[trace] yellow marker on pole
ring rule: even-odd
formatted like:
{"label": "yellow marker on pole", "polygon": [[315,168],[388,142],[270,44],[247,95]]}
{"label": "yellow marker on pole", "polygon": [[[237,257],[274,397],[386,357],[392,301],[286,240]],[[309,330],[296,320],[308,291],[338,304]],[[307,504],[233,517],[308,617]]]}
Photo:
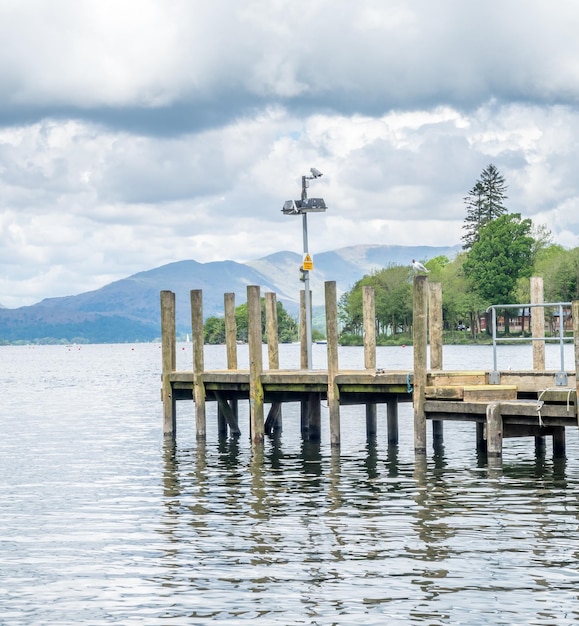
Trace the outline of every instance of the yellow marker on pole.
{"label": "yellow marker on pole", "polygon": [[313,270],[313,260],[310,254],[306,253],[303,258],[303,262],[302,269],[306,271],[310,271]]}

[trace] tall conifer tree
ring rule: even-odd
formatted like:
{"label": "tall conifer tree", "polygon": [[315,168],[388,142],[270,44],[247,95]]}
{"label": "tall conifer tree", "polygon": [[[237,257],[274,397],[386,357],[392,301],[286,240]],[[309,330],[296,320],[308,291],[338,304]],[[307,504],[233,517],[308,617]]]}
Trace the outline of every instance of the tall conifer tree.
{"label": "tall conifer tree", "polygon": [[479,239],[480,230],[491,221],[508,212],[503,202],[507,199],[506,191],[507,187],[504,178],[493,164],[489,164],[483,171],[480,178],[469,192],[464,201],[467,207],[467,213],[463,226],[464,234],[462,238],[464,249],[469,250]]}

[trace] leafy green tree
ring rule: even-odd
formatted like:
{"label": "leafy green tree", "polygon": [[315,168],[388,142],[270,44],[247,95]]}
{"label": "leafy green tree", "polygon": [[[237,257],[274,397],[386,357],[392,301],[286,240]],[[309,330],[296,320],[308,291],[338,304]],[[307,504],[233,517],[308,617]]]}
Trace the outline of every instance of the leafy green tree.
{"label": "leafy green tree", "polygon": [[[489,222],[480,232],[478,241],[473,245],[463,266],[464,273],[476,294],[490,305],[514,303],[514,295],[519,277],[530,277],[532,269],[532,257],[534,241],[531,235],[532,223],[530,219],[521,219],[520,214],[506,214]],[[508,323],[506,315],[504,320]]]}
{"label": "leafy green tree", "polygon": [[[297,340],[298,336],[298,326],[297,321],[288,314],[281,302],[277,302],[278,337],[280,342],[291,342]],[[212,316],[205,321],[204,328],[204,342],[210,344],[220,344],[225,342],[225,322],[224,318]],[[238,341],[247,341],[248,337],[248,313],[247,302],[236,307],[235,314]],[[261,318],[262,334],[265,341],[265,298],[261,298],[261,304],[262,314]]]}
{"label": "leafy green tree", "polygon": [[394,335],[401,331],[408,331],[412,318],[412,287],[408,280],[408,267],[392,265],[387,268],[376,271],[357,282],[350,291],[343,294],[340,300],[340,318],[343,334],[353,334],[361,337],[363,329],[363,315],[362,294],[364,286],[373,286],[375,291],[376,329],[378,336],[390,332]]}
{"label": "leafy green tree", "polygon": [[481,229],[493,220],[503,215],[507,212],[504,202],[507,198],[506,194],[507,186],[504,178],[493,164],[489,164],[483,171],[480,178],[464,199],[467,208],[467,212],[464,222],[463,248],[468,251],[479,239]]}
{"label": "leafy green tree", "polygon": [[209,344],[220,344],[225,343],[225,319],[213,316],[206,319],[203,330],[204,338],[204,343]]}

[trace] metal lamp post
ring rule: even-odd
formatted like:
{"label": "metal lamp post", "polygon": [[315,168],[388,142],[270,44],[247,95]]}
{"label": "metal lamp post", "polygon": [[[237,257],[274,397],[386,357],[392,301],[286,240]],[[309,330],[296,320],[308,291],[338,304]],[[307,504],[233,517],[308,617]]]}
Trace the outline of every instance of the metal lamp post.
{"label": "metal lamp post", "polygon": [[303,249],[304,255],[301,269],[305,292],[305,309],[306,349],[307,369],[312,369],[312,326],[311,322],[312,310],[309,273],[313,268],[313,263],[309,254],[308,245],[307,214],[313,212],[325,212],[327,208],[325,201],[321,198],[307,198],[307,189],[309,185],[309,180],[320,178],[323,174],[315,168],[310,168],[311,176],[302,176],[302,185],[301,200],[289,200],[285,202],[282,211],[285,215],[302,215],[303,241]]}

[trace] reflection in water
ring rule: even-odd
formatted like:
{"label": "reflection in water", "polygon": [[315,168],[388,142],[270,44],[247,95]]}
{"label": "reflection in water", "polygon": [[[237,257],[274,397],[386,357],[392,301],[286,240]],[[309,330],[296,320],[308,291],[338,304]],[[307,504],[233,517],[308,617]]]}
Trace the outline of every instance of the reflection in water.
{"label": "reflection in water", "polygon": [[[326,442],[327,424],[322,425],[322,443],[300,441],[299,412],[284,411],[284,436],[267,438],[262,449],[253,451],[247,436],[219,439],[215,420],[208,419],[208,441],[196,441],[189,406],[184,408],[177,444],[162,442],[157,370],[149,356],[133,363],[141,348],[97,348],[105,366],[84,363],[81,377],[71,386],[65,360],[74,359],[75,372],[91,348],[70,354],[53,347],[38,361],[51,367],[36,402],[30,401],[28,352],[20,365],[19,383],[4,388],[0,414],[4,435],[0,440],[0,522],[2,529],[0,623],[23,625],[86,623],[97,626],[113,623],[178,624],[324,624],[497,625],[501,624],[567,625],[579,621],[579,439],[569,434],[566,459],[552,459],[550,440],[537,457],[531,441],[508,441],[502,464],[487,463],[475,451],[473,429],[454,423],[445,424],[445,445],[415,460],[412,445],[411,411],[400,407],[400,446],[388,446],[385,426],[367,442],[364,408],[343,418],[342,448],[333,448]],[[130,371],[129,358],[136,376],[120,387],[117,381]],[[134,384],[135,394],[125,393]]]}

